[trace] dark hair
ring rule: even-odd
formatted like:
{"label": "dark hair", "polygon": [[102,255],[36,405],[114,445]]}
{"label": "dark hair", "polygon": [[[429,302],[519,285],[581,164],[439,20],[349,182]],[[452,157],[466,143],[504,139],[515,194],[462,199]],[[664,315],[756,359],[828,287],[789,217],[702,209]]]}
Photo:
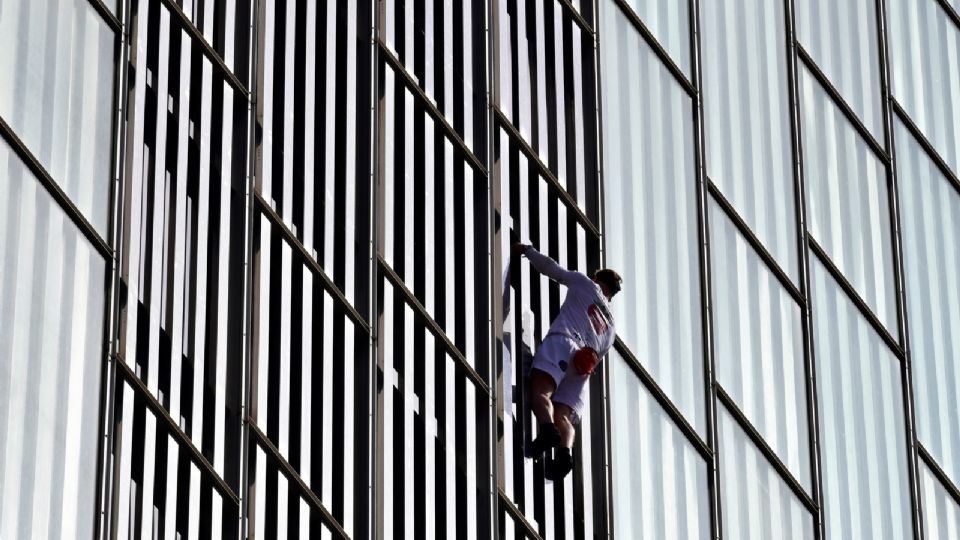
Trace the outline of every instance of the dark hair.
{"label": "dark hair", "polygon": [[611,297],[621,291],[622,277],[615,271],[611,269],[601,269],[594,272],[593,279],[605,285],[610,292]]}

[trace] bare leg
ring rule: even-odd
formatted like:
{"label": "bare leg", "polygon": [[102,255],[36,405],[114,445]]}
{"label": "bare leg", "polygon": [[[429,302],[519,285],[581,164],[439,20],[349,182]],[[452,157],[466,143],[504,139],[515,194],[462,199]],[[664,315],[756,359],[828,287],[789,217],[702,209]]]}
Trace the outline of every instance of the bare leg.
{"label": "bare leg", "polygon": [[576,431],[572,421],[571,422],[572,411],[570,407],[562,403],[554,403],[554,423],[561,435],[561,446],[567,448],[572,448],[575,440]]}
{"label": "bare leg", "polygon": [[534,368],[531,373],[531,381],[530,385],[532,397],[531,402],[531,407],[538,420],[537,436],[528,446],[526,454],[535,460],[539,460],[547,450],[557,445],[560,441],[560,435],[554,424],[554,408],[551,398],[557,386],[551,376],[544,372]]}
{"label": "bare leg", "polygon": [[556,389],[556,384],[551,376],[539,369],[533,368],[531,371],[531,381],[530,385],[531,389],[532,399],[531,407],[540,425],[554,423],[554,407],[551,399],[553,394]]}

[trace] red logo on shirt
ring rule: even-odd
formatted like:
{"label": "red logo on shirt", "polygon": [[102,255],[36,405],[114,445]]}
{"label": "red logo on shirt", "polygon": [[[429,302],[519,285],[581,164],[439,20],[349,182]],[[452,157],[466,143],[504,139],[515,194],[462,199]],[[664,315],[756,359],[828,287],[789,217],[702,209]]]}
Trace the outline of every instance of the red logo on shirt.
{"label": "red logo on shirt", "polygon": [[607,332],[609,327],[606,316],[596,304],[592,304],[588,309],[588,316],[595,332],[598,336],[602,336]]}

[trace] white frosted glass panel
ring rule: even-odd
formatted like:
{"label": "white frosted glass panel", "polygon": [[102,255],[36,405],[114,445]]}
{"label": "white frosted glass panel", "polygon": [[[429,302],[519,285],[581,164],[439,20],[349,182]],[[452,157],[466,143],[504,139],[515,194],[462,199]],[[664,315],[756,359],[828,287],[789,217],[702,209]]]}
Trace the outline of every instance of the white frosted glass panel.
{"label": "white frosted glass panel", "polygon": [[882,99],[876,6],[875,0],[797,0],[795,9],[798,40],[802,45],[868,129],[878,140],[883,141]]}
{"label": "white frosted glass panel", "polygon": [[797,540],[814,538],[812,516],[783,480],[756,448],[725,407],[721,405],[718,409],[719,451],[721,478],[722,523],[725,537],[740,539],[768,539]]}
{"label": "white frosted glass panel", "polygon": [[709,505],[706,463],[648,393],[634,373],[614,350],[609,356],[610,408],[618,414],[618,427],[610,431],[612,478],[613,530],[615,538],[658,540],[666,538],[709,539]]}
{"label": "white frosted glass panel", "polygon": [[801,108],[808,229],[848,280],[893,335],[898,335],[889,198],[885,166],[862,139],[809,72],[801,67],[800,72]]}
{"label": "white frosted glass panel", "polygon": [[[670,0],[626,0],[626,2],[636,13],[670,55],[674,61],[685,73],[689,74],[691,69],[690,38],[689,3],[684,1]],[[599,32],[603,33],[606,29],[601,27]]]}
{"label": "white frosted glass panel", "polygon": [[825,522],[828,539],[899,539],[912,537],[910,502],[900,364],[815,256],[811,256],[811,272],[815,354],[817,364],[820,440]]}
{"label": "white frosted glass panel", "polygon": [[798,277],[798,258],[787,81],[787,57],[783,3],[754,0],[703,0],[701,8],[706,149],[706,169],[708,174],[789,276]]}
{"label": "white frosted glass panel", "polygon": [[713,279],[715,355],[717,379],[796,478],[809,489],[811,484],[808,422],[806,412],[807,393],[805,383],[802,321],[800,308],[717,205],[710,203],[711,258]]}
{"label": "white frosted glass panel", "polygon": [[603,107],[617,113],[604,116],[605,193],[606,224],[617,233],[607,236],[606,264],[620,272],[624,279],[623,292],[612,302],[618,333],[698,430],[704,428],[700,299],[692,108],[692,101],[671,77],[612,0],[601,3],[602,32]]}
{"label": "white frosted glass panel", "polygon": [[905,281],[918,439],[954,482],[960,483],[960,347],[960,222],[960,193],[939,170],[903,126],[897,121],[895,133]]}
{"label": "white frosted glass panel", "polygon": [[891,92],[922,132],[956,173],[960,164],[960,31],[947,16],[936,0],[889,0],[886,7],[891,68]]}
{"label": "white frosted glass panel", "polygon": [[943,487],[938,479],[924,463],[920,465],[920,485],[921,493],[920,497],[923,504],[922,512],[924,533],[926,538],[939,539],[955,539],[960,538],[960,506]]}
{"label": "white frosted glass panel", "polygon": [[0,351],[0,538],[77,538],[93,536],[95,510],[101,364],[103,349],[105,262],[4,141],[0,140]]}
{"label": "white frosted glass panel", "polygon": [[5,74],[5,82],[0,85],[0,115],[12,128],[103,237],[107,233],[110,180],[111,134],[114,88],[114,34],[87,0],[31,0],[4,2],[0,8],[0,72]]}

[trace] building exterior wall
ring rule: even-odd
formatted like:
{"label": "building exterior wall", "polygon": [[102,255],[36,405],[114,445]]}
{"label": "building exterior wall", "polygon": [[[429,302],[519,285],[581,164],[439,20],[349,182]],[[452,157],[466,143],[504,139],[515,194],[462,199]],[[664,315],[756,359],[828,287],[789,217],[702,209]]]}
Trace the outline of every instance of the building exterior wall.
{"label": "building exterior wall", "polygon": [[[960,5],[954,0],[655,0],[403,0],[316,2],[309,0],[12,0],[0,3],[0,267],[0,537],[327,538],[960,538],[960,362]],[[513,241],[528,242],[570,269],[616,268],[625,286],[613,303],[619,338],[591,381],[574,453],[577,469],[560,482],[545,481],[543,466],[523,457],[535,425],[523,387],[525,369],[563,301],[564,289],[510,254]]]}

